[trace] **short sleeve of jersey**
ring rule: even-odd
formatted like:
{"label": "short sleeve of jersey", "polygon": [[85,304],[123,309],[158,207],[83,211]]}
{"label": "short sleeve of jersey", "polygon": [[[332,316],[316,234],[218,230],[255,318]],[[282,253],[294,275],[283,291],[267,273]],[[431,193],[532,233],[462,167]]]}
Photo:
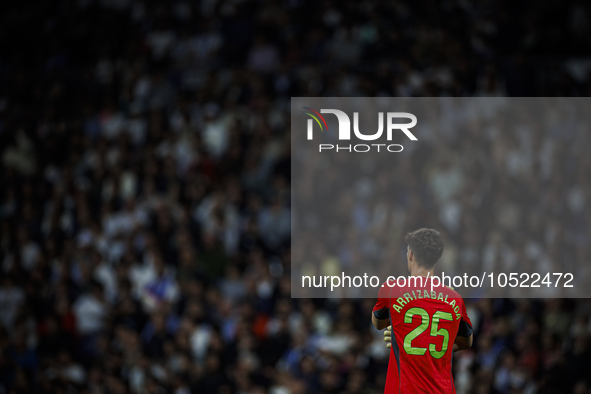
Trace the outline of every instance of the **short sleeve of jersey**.
{"label": "short sleeve of jersey", "polygon": [[468,337],[473,334],[472,324],[467,314],[465,304],[462,300],[462,313],[457,335],[463,337]]}
{"label": "short sleeve of jersey", "polygon": [[373,309],[373,314],[377,319],[382,320],[389,319],[390,293],[391,288],[386,281],[379,290],[377,301]]}

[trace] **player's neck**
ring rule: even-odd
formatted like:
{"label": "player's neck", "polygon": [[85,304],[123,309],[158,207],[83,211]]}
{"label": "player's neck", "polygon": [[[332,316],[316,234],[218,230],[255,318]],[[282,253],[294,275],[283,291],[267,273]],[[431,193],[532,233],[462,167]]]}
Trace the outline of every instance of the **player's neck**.
{"label": "player's neck", "polygon": [[411,276],[433,277],[434,273],[434,268],[432,269],[427,269],[423,267],[417,266],[412,268],[410,272]]}

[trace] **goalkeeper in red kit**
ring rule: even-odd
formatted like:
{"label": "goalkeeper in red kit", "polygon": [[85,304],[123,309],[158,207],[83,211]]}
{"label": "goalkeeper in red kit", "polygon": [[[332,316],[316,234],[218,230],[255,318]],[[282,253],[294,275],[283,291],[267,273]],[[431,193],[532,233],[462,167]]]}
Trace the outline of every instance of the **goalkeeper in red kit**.
{"label": "goalkeeper in red kit", "polygon": [[440,233],[436,230],[423,228],[407,234],[405,241],[407,245],[407,263],[411,278],[406,278],[405,283],[394,281],[385,282],[380,289],[377,302],[372,313],[372,323],[379,330],[392,326],[385,332],[385,340],[391,343],[385,393],[455,393],[451,369],[452,351],[466,349],[472,345],[473,334],[471,322],[467,315],[464,302],[460,295],[451,288],[441,285],[436,286],[431,282],[435,265],[443,253],[444,243]]}

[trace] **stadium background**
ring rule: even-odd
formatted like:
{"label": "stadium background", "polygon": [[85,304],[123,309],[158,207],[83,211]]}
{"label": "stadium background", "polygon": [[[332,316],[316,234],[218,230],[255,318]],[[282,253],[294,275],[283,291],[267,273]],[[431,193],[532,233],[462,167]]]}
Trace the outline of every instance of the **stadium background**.
{"label": "stadium background", "polygon": [[[291,96],[587,96],[591,91],[589,64],[591,8],[583,1],[281,1],[190,1],[79,0],[32,3],[4,2],[0,7],[0,141],[1,151],[0,230],[0,393],[379,393],[383,388],[388,357],[380,335],[368,322],[373,301],[290,299],[289,262],[290,189],[289,102]],[[549,149],[542,134],[533,134],[528,157],[520,157],[519,141],[506,135],[495,149],[476,134],[471,141],[489,159],[501,164],[529,161],[517,175],[484,174],[498,181],[503,195],[483,209],[470,204],[478,192],[466,182],[472,175],[453,154],[454,140],[438,141],[429,163],[444,170],[435,179],[460,182],[450,197],[467,206],[457,228],[446,232],[446,242],[459,258],[475,259],[491,253],[527,258],[524,242],[529,234],[549,232],[552,241],[538,251],[546,258],[589,259],[589,211],[591,162],[583,149],[590,137],[556,136]],[[475,346],[453,358],[458,393],[588,393],[591,389],[590,300],[497,300],[468,301],[469,313],[475,326]],[[406,231],[441,215],[432,190],[412,178],[399,180],[409,186],[400,208],[409,212],[400,227]],[[469,219],[492,207],[505,215],[491,237]],[[528,209],[533,200],[540,214],[527,219]],[[435,201],[428,212],[420,208],[423,200]],[[569,250],[568,256],[556,256],[558,250]]]}

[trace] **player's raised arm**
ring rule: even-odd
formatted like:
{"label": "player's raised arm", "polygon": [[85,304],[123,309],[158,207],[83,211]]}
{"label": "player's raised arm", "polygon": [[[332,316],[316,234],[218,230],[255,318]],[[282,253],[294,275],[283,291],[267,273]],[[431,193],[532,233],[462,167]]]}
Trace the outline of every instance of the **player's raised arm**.
{"label": "player's raised arm", "polygon": [[466,308],[464,302],[462,302],[462,317],[459,325],[457,335],[453,347],[453,351],[462,350],[467,349],[471,347],[473,342],[473,331],[472,324],[467,314]]}
{"label": "player's raised arm", "polygon": [[387,327],[390,323],[389,306],[390,295],[390,291],[391,287],[386,285],[387,282],[383,284],[379,291],[377,300],[375,305],[372,311],[371,319],[372,323],[378,330],[382,330]]}
{"label": "player's raised arm", "polygon": [[371,320],[373,325],[379,330],[382,330],[388,326],[390,322],[389,318],[387,316],[385,319],[381,319],[377,317],[375,312],[372,312]]}
{"label": "player's raised arm", "polygon": [[469,334],[471,335],[467,337],[460,336],[458,335],[455,340],[453,347],[453,351],[465,350],[471,347],[473,342],[473,334]]}

